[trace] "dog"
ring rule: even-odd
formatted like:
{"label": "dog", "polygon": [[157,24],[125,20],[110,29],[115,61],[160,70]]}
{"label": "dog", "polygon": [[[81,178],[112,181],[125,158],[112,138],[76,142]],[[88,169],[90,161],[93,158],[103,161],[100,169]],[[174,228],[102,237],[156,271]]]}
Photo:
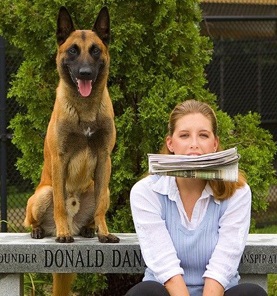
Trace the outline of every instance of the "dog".
{"label": "dog", "polygon": [[[44,162],[40,182],[34,193],[27,202],[26,215],[24,222],[24,227],[31,227],[31,238],[40,239],[46,236],[56,236],[56,241],[60,243],[70,243],[74,241],[74,236],[79,235],[89,238],[94,237],[96,232],[100,243],[119,243],[119,238],[108,232],[105,215],[109,207],[109,186],[111,171],[111,153],[115,145],[116,133],[113,108],[107,87],[110,59],[109,55],[110,23],[108,10],[105,6],[100,10],[92,30],[75,30],[71,16],[65,7],[61,7],[58,15],[56,36],[58,45],[56,60],[57,68],[60,80],[56,92],[56,99],[44,142]],[[54,274],[53,290],[54,295],[60,296],[69,294],[71,284],[74,278],[74,274]]]}
{"label": "dog", "polygon": [[34,193],[28,200],[24,225],[32,228],[31,236],[36,239],[54,235],[58,243],[69,243],[74,241],[73,235],[79,235],[90,238],[97,234],[99,241],[103,243],[119,243],[119,238],[108,232],[105,215],[109,207],[109,186],[111,171],[111,153],[115,144],[116,134],[113,108],[107,87],[110,60],[108,47],[110,39],[110,22],[108,9],[104,7],[100,10],[92,30],[75,30],[71,16],[65,7],[61,7],[58,15],[56,36],[58,45],[56,60],[57,68],[60,80],[56,92],[56,99],[44,142],[44,162],[40,182]]}

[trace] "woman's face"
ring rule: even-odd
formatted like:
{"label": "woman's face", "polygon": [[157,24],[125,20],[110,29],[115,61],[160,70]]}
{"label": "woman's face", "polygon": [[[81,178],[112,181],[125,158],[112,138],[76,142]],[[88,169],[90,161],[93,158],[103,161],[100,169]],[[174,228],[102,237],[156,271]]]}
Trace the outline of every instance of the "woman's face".
{"label": "woman's face", "polygon": [[212,130],[212,125],[210,120],[206,117],[200,113],[191,113],[184,116],[177,120],[174,132],[172,136],[168,136],[166,140],[167,146],[170,151],[175,154],[192,155],[200,155],[210,153],[217,151],[219,140],[214,134]]}

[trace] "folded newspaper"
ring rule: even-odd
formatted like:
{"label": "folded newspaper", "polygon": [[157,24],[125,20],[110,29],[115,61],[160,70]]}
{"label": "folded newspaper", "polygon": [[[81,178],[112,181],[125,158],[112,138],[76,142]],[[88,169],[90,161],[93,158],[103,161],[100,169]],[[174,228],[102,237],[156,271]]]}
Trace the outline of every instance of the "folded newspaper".
{"label": "folded newspaper", "polygon": [[159,154],[148,154],[149,172],[151,174],[165,175],[189,178],[198,178],[210,180],[221,180],[235,182],[238,180],[238,163],[240,156],[237,152],[237,147],[218,152],[200,155],[201,156],[183,155]]}

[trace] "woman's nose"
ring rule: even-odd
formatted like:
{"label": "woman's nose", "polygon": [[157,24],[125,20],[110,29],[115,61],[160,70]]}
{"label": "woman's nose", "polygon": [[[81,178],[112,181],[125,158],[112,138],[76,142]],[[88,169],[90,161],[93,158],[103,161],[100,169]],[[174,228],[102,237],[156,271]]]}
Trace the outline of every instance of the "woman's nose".
{"label": "woman's nose", "polygon": [[197,138],[193,137],[191,139],[190,147],[193,148],[198,148],[198,143]]}

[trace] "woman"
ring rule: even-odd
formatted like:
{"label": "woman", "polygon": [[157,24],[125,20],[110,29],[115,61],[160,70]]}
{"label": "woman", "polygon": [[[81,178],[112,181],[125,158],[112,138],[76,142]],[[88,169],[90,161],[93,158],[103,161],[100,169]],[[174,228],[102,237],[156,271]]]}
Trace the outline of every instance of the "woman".
{"label": "woman", "polygon": [[[263,296],[268,294],[258,285],[250,284],[237,284],[240,278],[237,270],[245,245],[250,225],[251,195],[250,189],[240,172],[238,182],[210,181],[177,177],[150,175],[136,183],[131,191],[131,204],[133,219],[144,259],[147,267],[143,281],[135,286],[127,292],[126,296],[189,296],[243,296]],[[217,133],[217,121],[215,113],[209,105],[193,100],[189,100],[176,106],[170,116],[167,136],[163,153],[190,155],[199,155],[219,151],[219,139]]]}

